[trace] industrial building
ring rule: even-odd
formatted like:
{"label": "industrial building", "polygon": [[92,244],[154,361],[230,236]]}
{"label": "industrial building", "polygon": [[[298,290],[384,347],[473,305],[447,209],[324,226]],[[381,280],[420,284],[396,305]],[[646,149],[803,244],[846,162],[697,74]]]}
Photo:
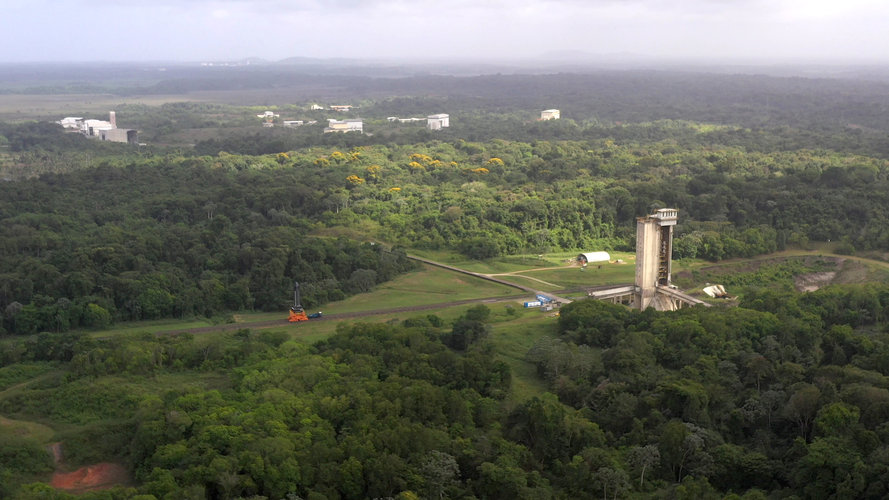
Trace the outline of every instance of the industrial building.
{"label": "industrial building", "polygon": [[67,117],[56,122],[64,128],[68,130],[76,130],[88,137],[92,137],[111,142],[118,142],[136,144],[138,143],[138,132],[134,129],[118,129],[116,123],[116,112],[110,111],[108,121],[92,119],[85,119],[81,117]]}
{"label": "industrial building", "polygon": [[427,116],[427,128],[430,130],[440,130],[449,127],[449,114],[436,114]]}
{"label": "industrial building", "polygon": [[406,118],[402,118],[392,116],[387,118],[388,122],[393,122],[397,121],[400,123],[407,123],[420,122],[428,119],[426,118],[420,118],[416,117]]}
{"label": "industrial building", "polygon": [[556,120],[560,119],[560,110],[556,109],[548,109],[541,112],[540,120],[544,121],[549,120]]}
{"label": "industrial building", "polygon": [[339,132],[343,133],[348,132],[356,132],[363,133],[363,123],[361,119],[353,119],[341,120],[329,119],[328,127],[324,128],[324,133]]}
{"label": "industrial building", "polygon": [[671,283],[673,227],[677,224],[679,210],[664,208],[651,215],[637,218],[637,234],[635,282],[637,289],[637,298],[636,302],[642,311],[651,305],[659,310],[670,310],[671,308],[653,304],[657,295],[658,286],[670,287]]}
{"label": "industrial building", "polygon": [[710,305],[701,300],[684,293],[672,284],[671,274],[672,268],[672,250],[673,228],[677,223],[679,210],[666,208],[657,210],[655,214],[637,218],[637,234],[635,283],[619,285],[591,290],[588,295],[596,299],[625,304],[640,310],[644,310],[650,307],[660,311],[669,311],[700,304],[706,306]]}
{"label": "industrial building", "polygon": [[134,144],[138,143],[137,130],[133,129],[127,129],[111,128],[113,129],[100,130],[98,136],[100,140]]}

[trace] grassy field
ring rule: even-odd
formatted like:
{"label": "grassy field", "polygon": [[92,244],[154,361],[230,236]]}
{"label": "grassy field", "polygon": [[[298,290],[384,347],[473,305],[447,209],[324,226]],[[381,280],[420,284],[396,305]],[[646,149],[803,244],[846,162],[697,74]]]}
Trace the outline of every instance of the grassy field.
{"label": "grassy field", "polygon": [[[520,273],[524,276],[535,278],[556,284],[561,288],[569,288],[588,287],[604,285],[632,283],[634,279],[635,266],[631,263],[625,264],[606,263],[601,266],[588,266],[585,271],[576,266],[553,269],[530,270]],[[510,279],[506,275],[504,279]]]}
{"label": "grassy field", "polygon": [[192,96],[178,95],[160,95],[129,97],[116,96],[111,94],[74,94],[52,95],[0,94],[0,120],[14,121],[25,120],[58,120],[67,116],[79,116],[92,113],[103,116],[107,116],[108,111],[123,104],[140,104],[152,106],[159,106],[167,103],[199,100]]}
{"label": "grassy field", "polygon": [[8,435],[14,435],[20,437],[32,439],[40,443],[49,444],[56,432],[48,426],[36,422],[10,419],[0,416],[0,433]]}
{"label": "grassy field", "polygon": [[[93,337],[100,338],[124,335],[130,335],[144,333],[154,333],[211,326],[222,322],[207,318],[193,318],[195,319],[183,320],[169,319],[120,323],[115,325],[108,329],[91,331],[88,334]],[[276,317],[282,317],[279,313]]]}
{"label": "grassy field", "polygon": [[516,289],[478,278],[457,273],[433,266],[424,265],[421,270],[403,275],[392,281],[380,285],[371,293],[360,294],[341,301],[328,304],[324,307],[332,312],[350,312],[441,303],[460,300],[513,295],[517,293]]}
{"label": "grassy field", "polygon": [[[327,314],[364,312],[369,313],[359,318],[346,320],[327,319],[272,327],[267,330],[284,332],[295,341],[309,344],[333,335],[341,323],[370,322],[400,322],[408,318],[436,314],[448,324],[463,314],[471,305],[446,305],[455,301],[517,295],[516,289],[425,264],[419,270],[405,274],[366,293],[356,295],[342,301],[326,304],[320,308]],[[500,275],[505,279],[543,290],[556,290],[608,284],[633,282],[634,266],[631,256],[618,254],[625,264],[612,263],[590,266],[584,271],[567,261],[573,258],[573,253],[504,258],[485,262],[467,263],[455,254],[424,252],[424,256],[434,259],[440,258],[458,266],[472,267],[477,271]],[[523,359],[526,353],[540,337],[556,334],[555,319],[552,314],[521,307],[522,297],[510,303],[488,303],[492,311],[492,332],[490,339],[501,358],[510,366],[513,376],[513,391],[509,400],[519,402],[545,391],[545,386],[537,377],[535,367]],[[131,335],[201,327],[232,321],[246,325],[255,322],[284,319],[286,311],[266,313],[241,313],[228,317],[183,321],[167,320],[122,324],[108,330],[89,333],[94,336]],[[717,263],[697,261],[674,262],[674,272],[688,275],[699,274],[706,268],[708,276],[757,271],[759,264],[799,257],[828,257],[819,251],[792,250],[752,259],[739,259]],[[842,282],[889,277],[889,264],[869,259],[831,255],[829,257],[849,259]],[[14,372],[0,373],[0,379],[7,381],[0,386],[0,392],[5,388],[8,395],[24,387],[22,378],[32,374],[31,382],[53,374],[53,366],[34,366]],[[376,312],[398,307],[441,304],[433,309],[408,312]],[[147,382],[180,385],[187,383],[174,378]],[[198,334],[201,339],[212,340],[221,333]],[[193,383],[205,385],[214,381],[204,380]]]}
{"label": "grassy field", "polygon": [[536,309],[531,310],[521,310],[514,319],[495,322],[492,326],[492,332],[489,338],[503,361],[509,365],[512,375],[512,391],[510,395],[510,402],[521,402],[546,392],[546,384],[537,376],[536,367],[525,359],[526,352],[542,337],[557,335],[556,324],[557,318],[552,314],[544,313]]}

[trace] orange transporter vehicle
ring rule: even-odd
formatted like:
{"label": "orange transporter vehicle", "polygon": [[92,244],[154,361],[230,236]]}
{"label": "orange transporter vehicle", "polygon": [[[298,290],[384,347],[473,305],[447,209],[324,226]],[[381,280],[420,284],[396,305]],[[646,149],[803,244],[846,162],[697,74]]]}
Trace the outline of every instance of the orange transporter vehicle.
{"label": "orange transporter vehicle", "polygon": [[291,306],[288,321],[293,322],[307,321],[309,319],[300,303],[299,283],[294,281],[294,304]]}

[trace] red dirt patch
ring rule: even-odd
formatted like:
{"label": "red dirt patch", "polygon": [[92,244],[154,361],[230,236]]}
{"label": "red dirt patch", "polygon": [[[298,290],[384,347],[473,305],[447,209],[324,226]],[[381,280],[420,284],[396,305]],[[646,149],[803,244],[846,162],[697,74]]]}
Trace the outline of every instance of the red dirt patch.
{"label": "red dirt patch", "polygon": [[117,485],[126,484],[130,481],[127,470],[119,464],[107,463],[100,463],[83,467],[73,472],[67,473],[56,472],[53,476],[51,482],[52,487],[70,492],[79,493],[107,489]]}

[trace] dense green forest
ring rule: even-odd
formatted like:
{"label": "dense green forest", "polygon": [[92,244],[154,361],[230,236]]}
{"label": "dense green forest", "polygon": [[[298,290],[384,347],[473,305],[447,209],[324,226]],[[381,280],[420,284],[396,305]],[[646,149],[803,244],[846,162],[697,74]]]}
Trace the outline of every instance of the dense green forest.
{"label": "dense green forest", "polygon": [[[528,354],[554,393],[505,406],[511,371],[492,352],[487,336],[491,314],[484,305],[472,308],[450,326],[434,316],[412,318],[397,325],[361,324],[341,327],[336,335],[310,347],[278,335],[246,331],[200,343],[190,336],[98,340],[73,334],[46,334],[18,341],[4,356],[3,378],[15,382],[15,368],[33,373],[64,372],[1,402],[0,411],[17,417],[43,413],[59,423],[79,424],[78,430],[61,436],[85,462],[116,457],[131,464],[141,485],[84,498],[254,498],[435,498],[588,498],[600,495],[663,498],[784,498],[885,498],[889,466],[887,340],[885,332],[889,292],[885,286],[832,288],[803,296],[785,291],[750,292],[739,308],[689,309],[674,313],[640,312],[596,301],[575,302],[562,310],[557,336],[542,337]],[[30,457],[5,466],[5,477],[47,471],[47,461],[29,441],[6,441],[6,456]],[[162,387],[172,381],[217,373],[211,385],[190,382],[176,389]],[[42,498],[50,489],[37,483],[19,488],[19,498]]]}
{"label": "dense green forest", "polygon": [[[322,145],[268,155],[111,154],[87,168],[65,149],[85,140],[50,127],[8,126],[22,162],[61,162],[61,171],[0,185],[0,276],[0,306],[6,313],[3,327],[11,333],[30,333],[125,320],[213,315],[232,310],[281,310],[286,306],[290,280],[307,282],[306,303],[311,306],[363,290],[407,268],[402,250],[387,251],[388,246],[456,250],[477,260],[518,253],[542,253],[556,250],[633,249],[634,218],[666,205],[680,209],[683,217],[674,250],[675,258],[721,259],[748,257],[814,241],[838,241],[843,252],[882,251],[889,247],[889,221],[882,208],[889,205],[889,162],[879,158],[820,150],[761,153],[734,147],[682,147],[671,141],[619,144],[613,139],[582,141],[430,141],[406,145],[369,145],[340,150]],[[319,240],[311,234],[333,229],[387,244],[359,251],[355,243]],[[59,145],[58,152],[27,152],[19,136]],[[652,124],[653,129],[707,135],[689,124]]]}
{"label": "dense green forest", "polygon": [[[833,252],[886,260],[889,243],[889,129],[886,86],[882,82],[669,72],[602,72],[593,74],[375,77],[359,74],[300,75],[279,69],[210,73],[199,79],[183,69],[148,82],[118,67],[103,86],[52,81],[42,88],[15,70],[0,79],[5,94],[66,91],[152,94],[214,90],[246,93],[225,103],[190,102],[116,107],[149,144],[140,146],[91,141],[47,121],[0,122],[0,415],[50,427],[72,466],[113,460],[126,466],[133,483],[77,497],[91,499],[629,498],[885,498],[889,493],[889,290],[884,283],[835,285],[805,294],[792,290],[792,276],[810,268],[792,260],[723,280],[739,289],[735,305],[661,313],[584,300],[563,307],[556,327],[510,307],[473,306],[450,318],[433,314],[381,323],[343,323],[329,338],[308,344],[276,329],[200,335],[102,334],[112,323],[204,317],[227,322],[233,312],[286,311],[296,279],[308,308],[369,291],[414,268],[409,251],[439,252],[481,261],[558,251],[633,250],[636,218],[667,206],[680,209],[673,256],[686,262],[744,259],[828,241]],[[75,498],[42,483],[54,467],[43,441],[6,432],[0,420],[0,498]],[[525,328],[536,341],[520,362],[535,367],[539,390],[517,396],[514,371],[491,339],[498,328]],[[450,112],[452,126],[440,132],[386,121],[387,116],[419,116]],[[367,134],[322,134],[325,118],[361,115]],[[319,125],[264,128],[255,115],[266,108]],[[308,109],[309,102],[349,98],[359,108],[346,115]],[[538,122],[539,109],[561,107],[563,120]],[[712,275],[697,269],[681,279],[696,286]],[[258,89],[276,98],[243,103]]]}

